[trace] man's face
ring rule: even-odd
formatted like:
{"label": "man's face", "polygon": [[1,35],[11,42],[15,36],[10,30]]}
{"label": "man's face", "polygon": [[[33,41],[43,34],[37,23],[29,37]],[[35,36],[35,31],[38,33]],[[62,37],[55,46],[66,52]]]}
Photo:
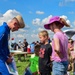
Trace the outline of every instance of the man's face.
{"label": "man's face", "polygon": [[15,19],[14,18],[11,22],[11,29],[12,33],[13,31],[17,31],[20,27],[19,22]]}

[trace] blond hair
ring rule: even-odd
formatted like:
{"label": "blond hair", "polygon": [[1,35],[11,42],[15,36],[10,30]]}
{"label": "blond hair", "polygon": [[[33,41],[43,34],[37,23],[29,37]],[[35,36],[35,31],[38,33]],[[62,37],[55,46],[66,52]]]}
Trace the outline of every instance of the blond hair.
{"label": "blond hair", "polygon": [[60,21],[64,26],[69,27],[71,26],[68,24],[64,18],[60,18]]}
{"label": "blond hair", "polygon": [[47,36],[48,37],[49,36],[47,31],[45,30],[42,31],[38,34],[42,36],[44,37]]}

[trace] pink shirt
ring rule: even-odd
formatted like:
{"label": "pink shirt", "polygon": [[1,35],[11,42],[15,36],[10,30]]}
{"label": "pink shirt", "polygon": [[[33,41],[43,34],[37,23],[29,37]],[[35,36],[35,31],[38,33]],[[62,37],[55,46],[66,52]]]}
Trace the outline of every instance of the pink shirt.
{"label": "pink shirt", "polygon": [[68,56],[67,58],[68,54],[68,39],[65,33],[61,32],[57,32],[56,34],[55,32],[53,39],[56,38],[60,39],[59,40],[60,46],[60,51],[63,56],[63,58],[60,58],[60,57],[56,55],[56,53],[54,49],[54,41],[52,41],[52,50],[53,48],[52,56],[52,60],[56,61],[57,62],[65,61],[68,60]]}

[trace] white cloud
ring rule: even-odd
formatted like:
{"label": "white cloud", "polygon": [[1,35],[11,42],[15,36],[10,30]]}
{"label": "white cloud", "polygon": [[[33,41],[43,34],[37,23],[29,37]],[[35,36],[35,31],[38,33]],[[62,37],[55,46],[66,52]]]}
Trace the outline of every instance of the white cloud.
{"label": "white cloud", "polygon": [[25,32],[27,31],[23,29],[19,29],[20,32]]}
{"label": "white cloud", "polygon": [[73,23],[74,27],[75,25],[75,20]]}
{"label": "white cloud", "polygon": [[59,2],[59,6],[64,6],[68,4],[68,3],[75,2],[75,0],[61,0],[63,1]]}
{"label": "white cloud", "polygon": [[22,34],[18,34],[17,37],[20,38],[24,38],[24,35]]}
{"label": "white cloud", "polygon": [[29,11],[30,14],[32,14],[32,11]]}
{"label": "white cloud", "polygon": [[36,14],[44,14],[44,12],[40,11],[36,11]]}
{"label": "white cloud", "polygon": [[73,12],[72,10],[71,12],[68,13],[70,14],[75,14],[74,10]]}
{"label": "white cloud", "polygon": [[22,40],[26,38],[28,39],[30,38],[27,38],[31,36],[25,32],[23,31],[25,30],[18,30],[20,31],[12,32],[11,31],[10,38],[14,37],[16,42],[19,40],[20,40],[24,41]]}
{"label": "white cloud", "polygon": [[66,21],[70,26],[70,20],[66,20]]}
{"label": "white cloud", "polygon": [[63,2],[59,2],[59,6],[64,6],[67,5]]}
{"label": "white cloud", "polygon": [[26,24],[25,29],[29,30],[27,29],[30,29],[29,25],[27,25]]}
{"label": "white cloud", "polygon": [[65,0],[65,2],[74,2],[75,0]]}
{"label": "white cloud", "polygon": [[67,16],[63,15],[59,17],[66,19],[64,20],[67,20]]}
{"label": "white cloud", "polygon": [[41,21],[41,25],[47,24],[49,21],[49,19],[53,16],[51,15],[45,18]]}
{"label": "white cloud", "polygon": [[[38,18],[34,19],[33,18],[32,24],[34,25],[43,26],[43,25],[48,23],[50,18],[53,16],[51,15],[43,19],[42,20]],[[65,19],[68,24],[70,24],[70,22],[67,17],[68,16],[63,15],[61,16],[60,17]]]}
{"label": "white cloud", "polygon": [[31,42],[35,42],[40,40],[39,39],[38,34],[31,34],[31,40],[32,38]]}
{"label": "white cloud", "polygon": [[38,31],[40,31],[44,30],[44,28],[38,28]]}
{"label": "white cloud", "polygon": [[12,17],[17,15],[21,13],[15,10],[9,10],[4,14],[3,15],[4,17],[8,17],[12,18]]}
{"label": "white cloud", "polygon": [[15,10],[9,10],[7,11],[3,14],[1,14],[0,19],[0,25],[4,22],[8,22],[10,20],[15,16],[20,14],[21,13]]}
{"label": "white cloud", "polygon": [[3,14],[0,13],[0,17],[3,17]]}
{"label": "white cloud", "polygon": [[38,34],[32,34],[31,37],[33,38],[37,38],[38,36]]}
{"label": "white cloud", "polygon": [[31,31],[34,33],[37,31],[35,30]]}
{"label": "white cloud", "polygon": [[33,18],[32,24],[35,25],[40,25],[40,19],[38,18],[34,19]]}
{"label": "white cloud", "polygon": [[49,19],[53,16],[51,15],[47,17],[41,20],[42,19],[37,18],[32,20],[32,24],[35,25],[41,26],[47,23],[48,23]]}
{"label": "white cloud", "polygon": [[65,19],[68,24],[70,25],[70,20],[68,20],[67,16],[64,15],[60,16],[60,17]]}

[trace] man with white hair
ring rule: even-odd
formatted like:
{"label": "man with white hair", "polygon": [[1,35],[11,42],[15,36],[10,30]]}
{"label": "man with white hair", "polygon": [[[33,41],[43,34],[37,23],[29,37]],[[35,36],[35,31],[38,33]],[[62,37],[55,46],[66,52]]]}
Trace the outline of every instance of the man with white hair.
{"label": "man with white hair", "polygon": [[7,68],[5,64],[6,63],[10,64],[12,61],[12,60],[8,47],[8,37],[10,33],[10,30],[13,32],[18,30],[20,28],[24,28],[25,26],[23,19],[21,16],[22,15],[18,15],[12,19],[9,23],[4,22],[3,25],[0,26],[0,75],[10,75]]}

